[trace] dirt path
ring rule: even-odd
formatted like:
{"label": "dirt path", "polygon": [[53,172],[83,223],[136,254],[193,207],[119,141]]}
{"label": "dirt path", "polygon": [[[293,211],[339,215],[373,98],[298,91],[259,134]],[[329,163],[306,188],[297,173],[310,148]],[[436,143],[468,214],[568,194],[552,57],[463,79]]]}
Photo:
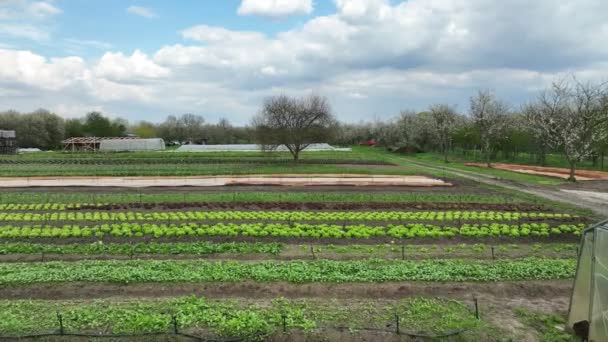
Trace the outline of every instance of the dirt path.
{"label": "dirt path", "polygon": [[294,298],[378,298],[393,299],[411,296],[426,296],[455,298],[472,300],[473,297],[485,295],[503,298],[542,298],[569,297],[572,285],[572,280],[551,280],[549,281],[525,281],[480,283],[472,282],[398,282],[376,283],[313,283],[299,284],[284,282],[257,282],[253,281],[196,283],[142,283],[126,284],[81,282],[4,286],[0,287],[0,299],[79,299],[129,297],[171,297],[193,295],[217,298],[243,297],[252,298],[275,298],[279,297]]}
{"label": "dirt path", "polygon": [[608,201],[604,202],[594,200],[582,191],[562,191],[558,189],[553,189],[540,187],[527,184],[525,185],[476,172],[459,170],[449,167],[441,167],[413,160],[408,158],[408,162],[427,169],[440,170],[448,174],[490,185],[497,186],[541,197],[543,198],[568,204],[591,210],[595,213],[604,217],[608,217]]}

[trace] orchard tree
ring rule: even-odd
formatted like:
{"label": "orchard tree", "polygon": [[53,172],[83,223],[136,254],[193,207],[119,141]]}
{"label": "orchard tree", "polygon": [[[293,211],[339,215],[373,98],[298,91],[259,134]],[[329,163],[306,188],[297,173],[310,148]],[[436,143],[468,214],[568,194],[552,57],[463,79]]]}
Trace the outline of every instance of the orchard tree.
{"label": "orchard tree", "polygon": [[301,151],[311,144],[330,141],[336,132],[337,122],[332,113],[328,100],[324,97],[313,95],[302,98],[294,98],[282,95],[268,98],[264,101],[261,112],[252,119],[253,134],[255,142],[262,145],[263,149],[273,150],[282,145],[286,146],[295,161],[299,160]]}
{"label": "orchard tree", "polygon": [[540,93],[536,102],[526,107],[527,117],[531,125],[542,134],[553,148],[562,148],[570,167],[569,180],[576,181],[576,165],[594,152],[594,148],[608,137],[606,126],[608,122],[608,89],[605,84],[582,83],[574,79],[572,83],[565,80],[561,80],[553,83],[551,88]]}
{"label": "orchard tree", "polygon": [[487,90],[479,90],[476,96],[471,97],[470,102],[470,115],[473,122],[478,127],[482,152],[485,154],[487,166],[491,167],[490,159],[491,155],[492,141],[500,137],[500,135],[505,125],[508,112],[508,106],[502,102],[496,99],[494,94]]}
{"label": "orchard tree", "polygon": [[448,164],[448,153],[451,145],[452,135],[456,130],[456,126],[458,115],[454,107],[446,104],[436,104],[438,105],[433,105],[429,108],[430,116],[432,120],[432,124],[441,152],[444,157],[444,162]]}

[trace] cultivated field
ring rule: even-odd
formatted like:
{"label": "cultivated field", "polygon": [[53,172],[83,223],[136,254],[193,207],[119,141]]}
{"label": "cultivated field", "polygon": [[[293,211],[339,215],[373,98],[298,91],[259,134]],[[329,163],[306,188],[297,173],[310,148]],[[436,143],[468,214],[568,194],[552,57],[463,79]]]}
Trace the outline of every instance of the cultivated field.
{"label": "cultivated field", "polygon": [[448,187],[388,186],[243,186],[139,188],[91,187],[20,188],[0,191],[0,333],[1,337],[49,333],[115,335],[115,340],[195,340],[191,336],[228,340],[315,341],[405,341],[431,337],[460,341],[569,341],[568,335],[555,328],[565,320],[581,230],[596,218],[587,211],[553,203],[518,192],[502,190],[417,167],[396,156],[371,149],[355,148],[354,152],[305,154],[302,165],[289,162],[284,154],[264,155],[231,153],[200,156],[162,153],[98,155],[43,154],[3,158],[0,176],[187,175],[267,173],[337,173],[415,175],[441,179],[453,185]]}

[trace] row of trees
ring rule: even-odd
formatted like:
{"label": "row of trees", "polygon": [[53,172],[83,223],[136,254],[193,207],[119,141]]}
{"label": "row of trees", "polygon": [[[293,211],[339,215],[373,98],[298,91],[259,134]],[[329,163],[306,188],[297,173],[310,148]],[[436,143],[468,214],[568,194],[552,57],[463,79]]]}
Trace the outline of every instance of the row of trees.
{"label": "row of trees", "polygon": [[326,142],[343,145],[350,145],[369,140],[376,140],[380,145],[412,152],[427,151],[440,151],[447,163],[450,151],[457,149],[464,153],[479,150],[488,164],[500,153],[505,159],[523,152],[536,156],[536,162],[544,166],[548,153],[561,151],[570,165],[570,177],[573,181],[577,164],[587,158],[603,160],[604,151],[608,148],[608,88],[606,83],[582,83],[573,78],[556,81],[547,89],[539,93],[535,100],[518,108],[511,107],[487,90],[480,91],[471,97],[467,114],[459,113],[454,105],[433,104],[424,112],[404,111],[397,117],[390,120],[356,124],[339,123],[333,114],[328,100],[321,96],[313,95],[301,98],[282,96],[271,97],[265,100],[260,111],[247,127],[234,127],[224,118],[216,124],[207,124],[201,116],[190,114],[169,117],[159,124],[142,121],[132,125],[121,119],[111,120],[96,112],[87,114],[85,118],[65,120],[54,114],[44,110],[23,114],[12,111],[0,114],[0,129],[17,130],[19,146],[25,147],[52,148],[58,146],[63,138],[77,136],[122,136],[129,132],[141,137],[162,137],[166,142],[222,144],[256,142],[271,150],[282,144],[288,147],[295,161],[299,159],[301,151],[311,143]]}
{"label": "row of trees", "polygon": [[443,104],[431,105],[426,112],[403,111],[396,119],[381,122],[342,125],[336,138],[338,142],[350,144],[369,139],[376,139],[381,145],[403,149],[410,152],[427,151],[437,151],[442,152],[447,163],[450,150],[458,149],[465,153],[472,150],[480,150],[489,166],[499,153],[507,159],[521,152],[536,156],[536,163],[545,166],[547,155],[552,152],[562,153],[570,166],[570,180],[575,180],[575,172],[577,164],[586,159],[603,162],[603,156],[608,147],[608,87],[606,83],[584,83],[572,78],[555,81],[548,89],[541,91],[534,100],[518,108],[510,107],[489,91],[483,90],[471,97],[467,115],[459,114],[454,106]]}
{"label": "row of trees", "polygon": [[252,133],[249,128],[232,126],[228,120],[222,119],[216,124],[207,124],[201,115],[185,114],[179,117],[170,116],[163,122],[159,124],[143,121],[132,124],[121,118],[111,119],[98,112],[92,112],[81,118],[65,119],[44,109],[29,113],[21,113],[14,111],[0,112],[0,130],[16,130],[18,146],[23,147],[34,147],[46,150],[60,147],[61,141],[67,138],[91,136],[102,137],[121,137],[130,134],[144,138],[160,137],[169,143],[199,143],[222,144],[243,143],[250,142]]}

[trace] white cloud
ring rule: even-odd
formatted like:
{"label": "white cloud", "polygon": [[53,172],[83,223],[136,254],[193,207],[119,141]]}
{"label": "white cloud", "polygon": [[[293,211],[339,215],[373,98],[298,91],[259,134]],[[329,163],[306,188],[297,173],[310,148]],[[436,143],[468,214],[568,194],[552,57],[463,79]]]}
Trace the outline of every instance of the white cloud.
{"label": "white cloud", "polygon": [[102,50],[107,50],[112,48],[112,44],[105,42],[97,40],[78,39],[72,38],[68,38],[64,40],[68,46],[75,48],[92,48]]}
{"label": "white cloud", "polygon": [[53,30],[49,19],[61,13],[62,10],[48,2],[43,1],[35,2],[24,0],[0,0],[0,39],[4,38],[19,39],[26,39],[38,42],[45,42],[49,40]]}
{"label": "white cloud", "polygon": [[0,35],[6,35],[17,38],[22,38],[31,40],[36,41],[44,41],[49,40],[50,36],[49,32],[43,28],[27,24],[9,23],[4,24],[0,22]]}
{"label": "white cloud", "polygon": [[27,13],[37,18],[45,18],[56,15],[62,13],[62,10],[47,2],[42,1],[40,2],[34,2],[29,4],[26,9]]}
{"label": "white cloud", "polygon": [[170,74],[170,70],[164,67],[158,65],[149,59],[147,55],[137,49],[131,56],[126,56],[119,52],[115,53],[108,52],[104,54],[97,64],[94,69],[95,74],[99,77],[117,81],[135,81],[139,79],[153,79],[166,77]]}
{"label": "white cloud", "polygon": [[[63,104],[98,105],[109,111],[128,117],[128,113],[149,113],[149,120],[159,120],[168,113],[193,112],[209,115],[227,116],[237,123],[243,123],[258,110],[261,99],[274,94],[302,95],[314,91],[328,96],[340,118],[354,121],[375,115],[389,117],[404,108],[424,109],[429,103],[442,102],[458,104],[465,109],[469,97],[478,88],[493,88],[500,97],[515,105],[533,96],[536,91],[564,73],[574,73],[582,79],[608,80],[608,44],[608,26],[602,14],[608,12],[608,2],[592,0],[566,0],[557,6],[553,0],[489,2],[482,0],[411,0],[398,2],[379,0],[334,0],[337,9],[334,14],[315,17],[284,31],[272,34],[204,25],[192,26],[181,31],[182,43],[164,46],[150,55],[137,50],[130,55],[118,52],[106,52],[97,60],[86,63],[78,57],[51,59],[25,51],[0,52],[0,89],[14,89],[13,94],[28,94],[27,102],[21,97],[3,97],[3,103],[35,104],[39,107]],[[101,42],[73,39],[64,43],[110,50]]]}
{"label": "white cloud", "polygon": [[0,78],[0,82],[10,82],[16,84],[22,84],[34,88],[38,88],[46,90],[60,90],[74,83],[82,80],[86,74],[86,66],[83,60],[79,57],[54,58],[49,60],[43,57],[28,51],[4,50],[0,49]]}
{"label": "white cloud", "polygon": [[233,31],[220,27],[216,27],[205,25],[198,25],[182,31],[181,33],[184,38],[201,42],[220,44],[228,44],[233,43],[237,44],[244,43],[261,42],[266,39],[263,34],[251,31]]}
{"label": "white cloud", "polygon": [[282,18],[290,16],[310,14],[313,10],[313,0],[242,0],[242,1],[237,11],[238,14],[243,16],[250,15],[254,15],[275,18]]}
{"label": "white cloud", "polygon": [[129,6],[126,10],[127,12],[132,14],[150,19],[155,18],[159,17],[158,16],[152,9],[146,7],[131,5],[133,6]]}

